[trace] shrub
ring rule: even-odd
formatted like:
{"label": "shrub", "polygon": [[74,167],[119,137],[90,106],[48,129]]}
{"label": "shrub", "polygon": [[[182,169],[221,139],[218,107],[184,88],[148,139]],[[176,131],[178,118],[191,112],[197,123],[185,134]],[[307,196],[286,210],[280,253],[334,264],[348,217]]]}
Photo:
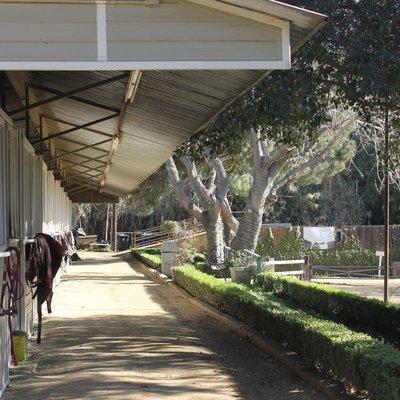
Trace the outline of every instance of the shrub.
{"label": "shrub", "polygon": [[271,228],[269,227],[267,231],[267,234],[259,240],[256,250],[256,253],[261,255],[266,259],[272,258],[276,258],[276,251],[274,241],[274,236]]}
{"label": "shrub", "polygon": [[131,249],[131,254],[139,260],[141,261],[150,267],[155,269],[159,271],[161,271],[161,250],[157,249]]}
{"label": "shrub", "polygon": [[[278,248],[274,247],[273,235],[270,227],[269,232],[266,237],[262,238],[259,243],[256,251],[266,259],[273,258],[280,260],[302,258],[307,255],[313,265],[336,266],[378,266],[378,258],[373,251],[361,247],[357,238],[353,236],[348,236],[339,247],[332,249],[305,249],[303,243],[301,232],[299,227],[289,228],[283,237],[281,243]],[[276,271],[294,269],[298,269],[297,265],[276,266]]]}
{"label": "shrub", "polygon": [[[162,261],[161,256],[161,249],[131,249],[131,254],[139,260],[150,267],[155,269],[161,272],[161,265]],[[196,269],[203,272],[207,272],[207,265],[204,253],[195,252],[191,254],[190,260],[190,264],[194,265]]]}
{"label": "shrub", "polygon": [[112,252],[111,245],[106,245],[108,246],[100,246],[94,247],[93,251],[96,252]]}
{"label": "shrub", "polygon": [[166,220],[161,223],[161,228],[162,232],[173,235],[179,234],[181,231],[182,230],[180,225],[179,222],[170,220]]}
{"label": "shrub", "polygon": [[258,275],[255,280],[257,285],[263,290],[267,292],[271,292],[282,298],[292,300],[301,306],[310,308],[326,317],[335,319],[343,323],[359,327],[363,327],[377,334],[388,338],[397,339],[400,332],[400,305],[393,303],[386,303],[376,299],[372,299],[316,283],[301,281],[295,278],[281,276],[274,273],[265,272]]}
{"label": "shrub", "polygon": [[157,255],[161,256],[161,249],[159,248],[147,248],[145,249],[134,249],[132,250],[136,250],[142,253],[145,253],[151,255]]}
{"label": "shrub", "polygon": [[197,252],[193,254],[193,259],[192,263],[195,267],[198,270],[205,273],[208,272],[208,267],[205,255],[202,253]]}
{"label": "shrub", "polygon": [[391,345],[384,343],[365,334],[352,331],[345,326],[334,322],[322,319],[314,313],[295,308],[289,303],[270,294],[260,294],[243,285],[224,282],[212,276],[200,272],[189,266],[181,266],[173,269],[173,275],[176,282],[188,292],[220,310],[229,314],[290,345],[301,354],[310,358],[328,372],[361,391],[367,391],[370,397],[375,400],[398,400],[400,396],[400,352]]}
{"label": "shrub", "polygon": [[253,258],[251,257],[245,252],[241,250],[231,250],[225,260],[225,267],[228,268],[249,268],[253,266],[254,262]]}
{"label": "shrub", "polygon": [[300,227],[290,227],[286,233],[283,237],[277,253],[278,253],[276,258],[283,259],[283,258],[292,259],[300,258],[304,257],[305,253],[305,249],[302,236]]}

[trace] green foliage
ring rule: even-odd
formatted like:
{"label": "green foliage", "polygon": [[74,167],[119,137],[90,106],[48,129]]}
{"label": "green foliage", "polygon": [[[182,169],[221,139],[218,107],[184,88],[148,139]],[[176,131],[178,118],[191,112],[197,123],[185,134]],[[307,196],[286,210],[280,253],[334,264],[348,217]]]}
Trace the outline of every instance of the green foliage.
{"label": "green foliage", "polygon": [[[131,248],[131,254],[140,261],[152,268],[156,269],[157,271],[161,272],[161,249],[139,249]],[[207,272],[207,264],[205,255],[203,253],[195,252],[193,251],[187,259],[188,264],[192,265],[198,270],[203,272]]]}
{"label": "green foliage", "polygon": [[262,255],[265,259],[274,258],[276,257],[276,251],[274,241],[274,236],[271,228],[268,228],[267,233],[261,240],[259,240],[256,250],[256,253]]}
{"label": "green foliage", "polygon": [[192,264],[194,265],[196,269],[202,272],[207,273],[208,271],[208,267],[205,255],[203,253],[199,253],[198,252],[194,253]]}
{"label": "green foliage", "polygon": [[246,268],[251,266],[252,262],[252,260],[244,251],[240,250],[239,251],[231,250],[226,258],[224,263],[226,268]]}
{"label": "green foliage", "polygon": [[180,225],[178,221],[168,220],[161,222],[161,229],[163,233],[165,233],[173,235],[179,234],[181,231],[182,230]]}
{"label": "green foliage", "polygon": [[293,259],[300,258],[304,255],[305,251],[300,227],[290,227],[286,233],[283,237],[278,250],[276,258],[281,259],[284,257],[287,259]]}
{"label": "green foliage", "polygon": [[377,266],[379,260],[374,251],[369,250],[361,247],[359,241],[356,237],[348,236],[339,247],[333,249],[323,250],[315,249],[311,250],[307,250],[306,254],[309,256],[311,263],[315,265],[336,266]]}
{"label": "green foliage", "polygon": [[[340,246],[333,249],[305,249],[299,226],[288,230],[284,236],[278,249],[273,247],[273,241],[271,238],[272,232],[260,240],[257,248],[257,252],[266,259],[273,258],[277,260],[284,260],[300,258],[308,256],[312,265],[331,266],[377,266],[379,261],[374,251],[362,248],[355,237],[347,237]],[[298,265],[293,267],[285,265],[281,267],[276,267],[276,271],[283,270],[298,269]]]}
{"label": "green foliage", "polygon": [[391,345],[362,333],[355,332],[340,324],[323,319],[313,312],[293,307],[289,302],[276,298],[273,294],[258,293],[243,285],[224,282],[212,276],[200,272],[189,266],[181,266],[173,269],[173,274],[175,282],[193,295],[214,307],[233,316],[246,323],[291,346],[301,354],[311,359],[326,371],[361,391],[367,391],[370,397],[376,400],[398,400],[400,396],[400,381],[398,377],[400,366],[400,352]]}
{"label": "green foliage", "polygon": [[161,271],[161,250],[159,249],[137,249],[133,248],[132,250],[131,248],[131,254],[140,261],[144,263],[150,267],[157,270],[157,271]]}
{"label": "green foliage", "polygon": [[378,266],[378,258],[373,251],[367,249],[351,250],[342,250],[339,248],[335,249],[321,250],[308,250],[307,253],[310,259],[310,262],[315,265],[330,266]]}
{"label": "green foliage", "polygon": [[400,333],[400,305],[393,303],[386,303],[377,299],[373,299],[347,292],[324,285],[311,282],[307,282],[294,278],[281,276],[274,273],[265,272],[257,275],[255,282],[263,290],[267,292],[271,292],[280,297],[286,299],[291,300],[303,307],[310,308],[327,318],[332,318],[342,323],[359,328],[361,327],[384,337],[397,340]]}
{"label": "green foliage", "polygon": [[110,246],[110,245],[106,246],[102,246],[94,247],[93,251],[98,252],[106,252],[104,253],[112,252],[112,250]]}

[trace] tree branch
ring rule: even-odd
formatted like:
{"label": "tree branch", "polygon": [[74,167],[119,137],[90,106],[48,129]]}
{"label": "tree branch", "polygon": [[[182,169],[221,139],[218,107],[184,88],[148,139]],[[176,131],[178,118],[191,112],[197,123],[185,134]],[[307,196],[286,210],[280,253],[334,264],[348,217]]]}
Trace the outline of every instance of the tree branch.
{"label": "tree branch", "polygon": [[220,202],[221,206],[226,197],[229,188],[228,179],[225,169],[222,162],[218,157],[214,159],[206,160],[216,173],[217,178],[218,180],[218,184],[215,190],[215,198]]}
{"label": "tree branch", "polygon": [[236,236],[239,226],[239,222],[233,215],[228,201],[225,197],[225,199],[222,205],[221,212],[221,217],[223,221]]}
{"label": "tree branch", "polygon": [[180,178],[176,165],[172,157],[170,157],[165,164],[169,180],[174,189],[178,200],[185,209],[192,215],[196,218],[201,221],[203,220],[203,216],[202,211],[196,204],[195,205],[187,192],[186,187]]}
{"label": "tree branch", "polygon": [[251,129],[250,132],[250,137],[251,147],[253,155],[254,164],[256,168],[260,168],[261,166],[263,155],[264,155],[262,149],[261,145],[261,141],[259,132],[254,130],[255,129]]}
{"label": "tree branch", "polygon": [[212,201],[211,194],[204,185],[199,176],[195,165],[191,158],[187,156],[182,156],[180,159],[184,165],[188,173],[189,180],[192,184],[196,194],[199,198],[203,208],[208,209],[210,201]]}
{"label": "tree branch", "polygon": [[310,155],[311,158],[307,161],[299,165],[294,167],[286,173],[284,177],[274,184],[272,191],[275,195],[278,190],[287,183],[293,178],[300,173],[304,171],[309,168],[311,168],[320,162],[324,155],[331,151],[337,143],[342,136],[345,131],[347,131],[354,122],[354,119],[350,118],[345,125],[338,129],[336,133],[328,144],[314,156]]}

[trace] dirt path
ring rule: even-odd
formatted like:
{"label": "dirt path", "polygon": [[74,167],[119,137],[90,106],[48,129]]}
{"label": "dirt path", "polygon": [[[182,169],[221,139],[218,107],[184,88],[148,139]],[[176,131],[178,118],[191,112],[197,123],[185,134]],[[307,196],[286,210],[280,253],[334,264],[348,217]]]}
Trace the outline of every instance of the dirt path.
{"label": "dirt path", "polygon": [[315,400],[324,398],[281,365],[267,356],[250,343],[230,333],[166,288],[147,279],[123,260],[110,258],[108,254],[94,256],[84,252],[85,260],[70,267],[68,275],[57,289],[54,298],[53,315],[46,318],[43,333],[43,343],[38,350],[36,344],[31,345],[32,360],[23,367],[13,371],[12,382],[13,387],[7,390],[5,398],[9,400],[70,399],[176,399],[195,400],[199,399],[298,400]]}

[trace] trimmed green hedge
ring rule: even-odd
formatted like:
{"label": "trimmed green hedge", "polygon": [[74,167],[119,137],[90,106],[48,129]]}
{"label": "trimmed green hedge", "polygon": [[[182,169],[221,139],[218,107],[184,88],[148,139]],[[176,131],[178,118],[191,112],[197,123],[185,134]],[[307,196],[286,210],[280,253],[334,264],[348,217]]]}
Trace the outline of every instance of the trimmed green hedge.
{"label": "trimmed green hedge", "polygon": [[317,283],[301,281],[295,278],[281,276],[274,273],[266,272],[256,276],[256,284],[263,290],[267,292],[272,292],[280,297],[294,301],[301,306],[310,308],[322,315],[329,318],[333,318],[343,323],[366,328],[379,335],[398,340],[400,332],[400,305],[393,303],[386,303],[376,299],[372,299]]}
{"label": "trimmed green hedge", "polygon": [[[130,253],[136,257],[136,258],[150,267],[155,269],[161,272],[161,249],[137,249],[133,248]],[[204,253],[197,253],[199,252],[193,254],[193,264],[198,271],[207,272],[207,264]]]}
{"label": "trimmed green hedge", "polygon": [[161,271],[161,250],[159,249],[131,249],[131,254],[133,254],[136,258],[144,263],[150,267],[156,269],[157,271]]}
{"label": "trimmed green hedge", "polygon": [[223,282],[219,279],[196,270],[189,266],[180,266],[173,269],[173,275],[176,282],[191,294],[220,310],[227,313],[281,341],[289,344],[301,354],[311,359],[325,370],[361,391],[367,391],[371,399],[378,400],[398,400],[400,396],[400,352],[390,344],[384,343],[365,334],[352,331],[343,325],[320,318],[317,314],[296,308],[285,300],[279,299],[272,294],[258,293],[243,285]]}

